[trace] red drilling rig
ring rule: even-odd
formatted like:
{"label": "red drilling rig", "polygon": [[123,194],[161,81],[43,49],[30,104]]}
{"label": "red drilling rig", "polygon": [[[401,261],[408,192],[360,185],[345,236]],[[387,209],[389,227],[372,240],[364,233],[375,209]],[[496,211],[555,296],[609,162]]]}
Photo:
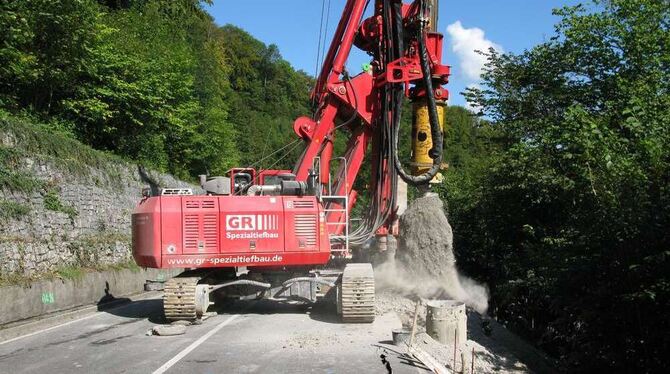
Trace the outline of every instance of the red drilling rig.
{"label": "red drilling rig", "polygon": [[[437,0],[417,0],[407,3],[397,0],[347,0],[312,93],[315,115],[295,120],[294,131],[306,147],[293,170],[257,170],[250,168],[232,168],[225,177],[200,177],[205,194],[195,196],[190,189],[164,189],[145,194],[132,215],[133,255],[138,265],[153,268],[184,268],[185,272],[165,283],[164,310],[168,320],[191,320],[201,317],[210,305],[213,293],[229,297],[316,300],[327,295],[337,300],[338,310],[344,322],[371,322],[374,318],[374,274],[370,263],[351,263],[352,249],[374,241],[371,251],[385,251],[387,237],[397,235],[397,193],[399,177],[411,185],[427,185],[438,173],[442,165],[443,111],[449,93],[441,86],[448,82],[450,68],[442,63],[442,35],[436,32]],[[406,96],[413,104],[411,172],[405,172],[398,156],[398,141],[402,104]],[[364,162],[371,163],[370,204],[360,224],[350,229],[350,212],[357,198],[354,182]],[[350,76],[344,66],[354,45],[372,56],[369,66],[356,76]],[[346,151],[341,155],[334,155],[335,136],[347,137]],[[375,6],[369,18],[363,19],[369,5]]]}

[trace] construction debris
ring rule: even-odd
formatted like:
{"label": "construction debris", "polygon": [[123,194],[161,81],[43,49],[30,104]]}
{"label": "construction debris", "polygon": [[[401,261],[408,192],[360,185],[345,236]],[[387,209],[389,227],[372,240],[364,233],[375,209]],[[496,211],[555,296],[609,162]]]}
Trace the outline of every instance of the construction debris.
{"label": "construction debris", "polygon": [[443,203],[437,194],[430,194],[416,199],[410,204],[405,212],[400,218],[400,235],[398,239],[398,250],[395,257],[403,266],[406,271],[412,274],[420,275],[424,274],[434,278],[458,281],[455,266],[456,261],[453,251],[453,233],[444,211]]}
{"label": "construction debris", "polygon": [[401,286],[407,294],[414,294],[426,299],[454,299],[462,302],[481,313],[485,313],[488,307],[488,292],[485,287],[459,274],[454,253],[452,228],[445,213],[444,204],[437,194],[429,193],[424,196],[414,200],[400,218],[400,235],[398,239],[398,248],[394,263],[387,266],[396,279],[394,287]]}
{"label": "construction debris", "polygon": [[[442,344],[432,338],[425,332],[426,314],[425,310],[420,311],[417,318],[417,332],[415,338],[414,347],[421,349],[450,370],[455,365],[458,373],[465,367],[465,373],[471,373],[473,368],[475,373],[518,374],[531,372],[525,364],[529,363],[538,368],[546,369],[537,372],[552,372],[543,362],[536,349],[529,344],[509,332],[494,320],[483,317],[478,313],[470,309],[467,313],[468,321],[468,339],[464,345],[455,349],[456,357],[454,361],[454,344]],[[399,295],[395,290],[387,289],[377,291],[377,315],[381,316],[391,312],[397,315],[405,328],[408,341],[415,310],[416,297]],[[483,322],[488,322],[488,327],[493,329],[491,336],[487,335],[486,327]]]}
{"label": "construction debris", "polygon": [[152,331],[153,335],[164,336],[168,336],[181,335],[185,334],[186,330],[186,326],[182,325],[159,325],[153,327]]}
{"label": "construction debris", "polygon": [[421,309],[421,302],[417,301],[416,303],[412,326],[409,341],[406,345],[407,353],[421,362],[433,372],[437,374],[447,374],[449,373],[446,367],[438,362],[436,359],[426,352],[414,345],[416,336],[418,315]]}
{"label": "construction debris", "polygon": [[436,359],[426,352],[419,348],[411,346],[408,346],[407,349],[408,353],[425,365],[432,372],[436,374],[447,374],[451,373],[445,366],[439,363]]}
{"label": "construction debris", "polygon": [[486,313],[488,306],[488,291],[486,287],[460,274],[457,269],[453,248],[453,234],[445,213],[442,201],[434,194],[428,194],[413,201],[400,219],[400,235],[398,239],[396,255],[375,267],[375,278],[378,289],[392,290],[400,296],[415,300],[419,298],[427,300],[444,299],[451,299],[459,301],[482,314]]}
{"label": "construction debris", "polygon": [[[375,272],[378,287],[376,312],[378,316],[394,311],[401,320],[407,341],[413,327],[415,327],[413,343],[406,353],[421,362],[433,372],[475,373],[528,373],[529,369],[512,353],[494,337],[487,336],[483,324],[489,296],[485,287],[459,274],[457,269],[453,245],[453,234],[442,202],[436,194],[428,194],[413,201],[400,219],[400,234],[395,258],[376,267]],[[450,327],[444,328],[435,336],[447,344],[440,343],[426,333],[427,308],[416,309],[417,302],[438,306],[432,312],[432,317],[443,318],[454,317]],[[453,299],[455,308],[452,312],[441,312],[439,302],[435,305],[435,300]],[[519,352],[531,351],[530,346],[518,339]],[[466,315],[463,305],[457,302],[465,303],[469,309]],[[486,319],[487,323],[497,325],[494,321]],[[401,343],[399,347],[407,347],[408,343]],[[433,323],[433,331],[437,326]],[[395,340],[402,341],[399,336]]]}

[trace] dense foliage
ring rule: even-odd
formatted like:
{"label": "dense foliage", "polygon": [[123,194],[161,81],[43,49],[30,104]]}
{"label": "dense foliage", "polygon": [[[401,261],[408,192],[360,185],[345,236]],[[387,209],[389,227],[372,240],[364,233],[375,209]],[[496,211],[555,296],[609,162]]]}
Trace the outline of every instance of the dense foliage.
{"label": "dense foliage", "polygon": [[308,113],[309,76],[292,69],[280,56],[276,46],[266,46],[243,31],[231,26],[217,27],[198,0],[95,1],[91,0],[19,0],[0,3],[0,108],[42,117],[56,129],[67,132],[93,147],[114,152],[152,167],[186,177],[206,172],[222,174],[228,167],[250,162],[282,144],[290,134],[292,122],[298,113]]}
{"label": "dense foliage", "polygon": [[498,151],[478,159],[473,169],[451,175],[448,191],[459,259],[469,272],[485,279],[492,289],[494,312],[561,359],[566,369],[587,372],[663,372],[669,346],[668,302],[670,279],[670,2],[655,0],[609,0],[555,11],[563,20],[556,26],[556,37],[519,55],[490,53],[482,90],[469,90],[470,101],[496,123]]}
{"label": "dense foliage", "polygon": [[[241,29],[228,25],[221,28],[222,40],[226,47],[227,59],[231,67],[230,84],[233,94],[227,96],[227,102],[230,107],[230,115],[229,120],[239,131],[237,146],[241,154],[242,165],[252,165],[264,168],[277,168],[281,167],[291,169],[302,149],[300,142],[287,149],[294,151],[286,153],[285,159],[278,160],[285,152],[278,153],[275,157],[267,157],[273,152],[294,141],[296,137],[293,131],[293,121],[300,116],[310,115],[309,94],[313,84],[312,78],[302,71],[296,72],[287,61],[282,59],[278,49],[275,45],[266,46]],[[266,160],[256,164],[261,158]]]}

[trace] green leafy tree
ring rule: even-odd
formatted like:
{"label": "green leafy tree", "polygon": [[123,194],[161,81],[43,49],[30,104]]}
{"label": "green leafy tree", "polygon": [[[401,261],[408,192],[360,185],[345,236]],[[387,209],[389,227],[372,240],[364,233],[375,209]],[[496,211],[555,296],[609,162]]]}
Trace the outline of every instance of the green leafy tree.
{"label": "green leafy tree", "polygon": [[[275,45],[266,46],[241,29],[231,25],[227,25],[221,28],[222,38],[231,67],[230,80],[230,91],[226,98],[230,108],[230,121],[234,124],[238,134],[237,144],[241,152],[242,165],[254,165],[260,159],[296,139],[292,126],[294,120],[300,116],[311,114],[309,94],[313,84],[312,78],[302,71],[295,71],[281,56]],[[298,157],[302,148],[298,146],[283,159],[277,162],[282,153],[255,166],[265,168],[292,168]]]}
{"label": "green leafy tree", "polygon": [[47,115],[58,111],[59,100],[71,94],[77,76],[88,68],[87,62],[90,49],[94,45],[97,19],[97,4],[92,0],[20,0],[0,3],[0,42],[3,46],[0,50],[0,82],[2,104],[14,108],[28,108]]}
{"label": "green leafy tree", "polygon": [[181,177],[193,176],[203,172],[221,173],[241,160],[236,144],[237,130],[228,120],[229,108],[226,97],[230,92],[229,77],[230,73],[221,33],[197,0],[167,1],[163,0],[123,1],[62,0],[58,1],[20,0],[1,3],[0,28],[3,47],[0,51],[0,106],[13,111],[27,111],[46,120],[56,127],[70,132],[84,142],[100,149],[109,150],[161,170],[169,171]]}
{"label": "green leafy tree", "polygon": [[585,371],[663,371],[669,346],[667,318],[670,268],[668,230],[670,219],[670,160],[667,152],[670,136],[670,2],[650,0],[610,0],[556,10],[561,19],[554,38],[519,55],[490,53],[484,89],[468,91],[469,99],[496,123],[504,146],[472,188],[472,199],[456,205],[457,248],[465,255],[466,268],[485,277],[493,288],[495,313],[529,335],[562,360],[567,369]]}

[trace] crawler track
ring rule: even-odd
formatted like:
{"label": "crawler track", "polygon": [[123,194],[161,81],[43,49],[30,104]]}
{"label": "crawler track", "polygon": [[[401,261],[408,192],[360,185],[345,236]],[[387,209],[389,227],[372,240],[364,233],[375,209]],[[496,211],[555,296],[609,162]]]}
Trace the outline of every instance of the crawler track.
{"label": "crawler track", "polygon": [[197,312],[196,303],[196,287],[200,278],[196,277],[177,277],[169,280],[165,283],[163,302],[165,316],[168,321],[186,320],[191,321],[195,320],[199,317]]}
{"label": "crawler track", "polygon": [[342,316],[342,321],[348,323],[370,323],[374,321],[375,315],[375,290],[374,273],[371,264],[366,263],[360,264],[348,264],[345,268],[342,277],[341,290],[339,298],[340,308]]}

